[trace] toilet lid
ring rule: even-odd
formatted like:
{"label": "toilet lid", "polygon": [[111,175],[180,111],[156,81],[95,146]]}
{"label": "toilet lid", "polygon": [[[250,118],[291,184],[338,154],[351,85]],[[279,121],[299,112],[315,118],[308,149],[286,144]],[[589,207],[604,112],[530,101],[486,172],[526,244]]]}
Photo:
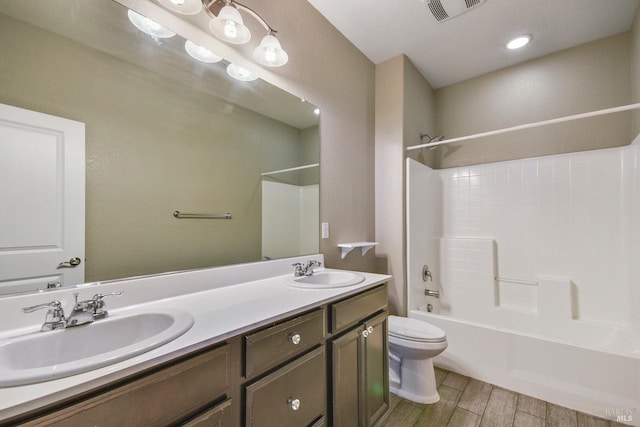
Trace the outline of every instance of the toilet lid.
{"label": "toilet lid", "polygon": [[409,318],[394,316],[388,316],[389,334],[396,337],[415,341],[432,342],[443,341],[446,337],[445,332],[441,329],[424,321]]}

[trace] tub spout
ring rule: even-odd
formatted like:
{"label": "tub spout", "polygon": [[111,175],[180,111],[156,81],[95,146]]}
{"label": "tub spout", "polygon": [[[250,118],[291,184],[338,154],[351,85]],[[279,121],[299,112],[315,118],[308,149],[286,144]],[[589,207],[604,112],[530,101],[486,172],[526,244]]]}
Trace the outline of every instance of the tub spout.
{"label": "tub spout", "polygon": [[439,290],[435,290],[425,289],[425,295],[437,298],[441,297],[440,296],[440,292]]}

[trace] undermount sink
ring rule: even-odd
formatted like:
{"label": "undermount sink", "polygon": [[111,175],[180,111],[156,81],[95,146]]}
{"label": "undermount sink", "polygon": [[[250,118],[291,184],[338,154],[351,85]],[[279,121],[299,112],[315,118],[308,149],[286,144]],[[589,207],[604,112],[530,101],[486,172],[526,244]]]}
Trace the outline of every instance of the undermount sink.
{"label": "undermount sink", "polygon": [[194,320],[189,313],[177,310],[164,310],[160,312],[136,312],[132,314],[118,313],[86,325],[45,332],[35,332],[0,341],[0,387],[23,385],[52,380],[77,374],[113,364],[159,347],[179,337],[192,327]]}
{"label": "undermount sink", "polygon": [[293,287],[313,289],[318,289],[342,287],[350,286],[358,284],[364,281],[365,277],[358,273],[346,271],[325,269],[315,271],[311,276],[288,277],[285,281],[285,284]]}

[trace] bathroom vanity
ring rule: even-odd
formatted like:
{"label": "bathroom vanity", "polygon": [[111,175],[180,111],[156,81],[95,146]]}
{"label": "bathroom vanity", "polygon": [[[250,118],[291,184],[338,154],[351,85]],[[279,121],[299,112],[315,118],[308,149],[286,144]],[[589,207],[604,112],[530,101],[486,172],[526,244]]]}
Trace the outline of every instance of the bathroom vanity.
{"label": "bathroom vanity", "polygon": [[[110,316],[117,317],[120,311],[135,310],[136,304],[145,310],[161,311],[167,309],[188,311],[194,318],[193,326],[181,336],[153,350],[117,363],[82,373],[40,383],[0,388],[0,425],[84,425],[289,426],[367,426],[375,424],[388,408],[387,315],[387,276],[364,273],[362,283],[346,286],[297,288],[286,284],[291,279],[290,259],[211,269],[140,279],[135,283],[116,282],[102,285],[100,292],[114,291],[118,286],[126,288],[124,296],[111,300]],[[162,283],[176,279],[185,281],[184,294],[168,295],[175,287],[162,287]],[[16,297],[15,305],[51,298],[52,292],[37,297]],[[160,298],[151,301],[137,301],[152,288]],[[301,262],[322,257],[299,257]],[[30,315],[33,321],[45,316]],[[69,332],[64,330],[39,334]],[[64,294],[54,297],[63,301]]]}

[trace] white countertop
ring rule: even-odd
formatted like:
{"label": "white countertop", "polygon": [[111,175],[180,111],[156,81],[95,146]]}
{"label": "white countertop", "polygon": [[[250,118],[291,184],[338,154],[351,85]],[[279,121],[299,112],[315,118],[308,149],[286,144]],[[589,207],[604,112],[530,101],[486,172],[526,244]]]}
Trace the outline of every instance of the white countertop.
{"label": "white countertop", "polygon": [[[33,409],[105,384],[185,354],[268,324],[277,319],[294,315],[333,300],[351,295],[389,280],[390,276],[368,273],[360,273],[366,278],[363,282],[353,286],[323,289],[301,289],[284,285],[284,279],[293,275],[287,274],[178,295],[144,303],[112,308],[109,313],[114,316],[120,311],[139,307],[148,310],[178,309],[189,312],[195,319],[193,327],[180,337],[154,350],[109,366],[68,377],[40,383],[21,386],[0,388],[0,421]],[[39,328],[39,324],[20,329],[26,331]],[[163,281],[171,280],[171,276],[164,275]],[[0,339],[8,332],[2,331]],[[215,274],[216,269],[211,269],[211,274]],[[180,280],[186,280],[183,274]]]}

